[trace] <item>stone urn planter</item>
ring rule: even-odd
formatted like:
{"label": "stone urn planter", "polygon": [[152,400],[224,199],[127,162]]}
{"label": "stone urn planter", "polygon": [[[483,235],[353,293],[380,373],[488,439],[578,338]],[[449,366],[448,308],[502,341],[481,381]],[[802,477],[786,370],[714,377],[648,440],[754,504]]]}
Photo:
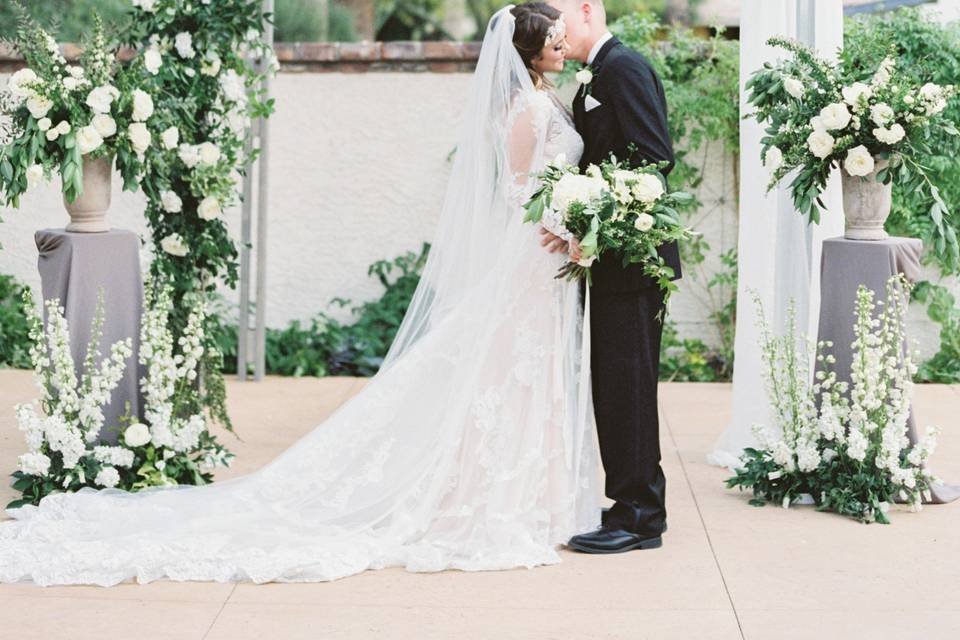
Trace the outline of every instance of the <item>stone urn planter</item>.
{"label": "stone urn planter", "polygon": [[74,202],[68,202],[64,195],[63,200],[72,221],[65,227],[68,232],[92,233],[109,231],[110,227],[105,219],[111,200],[112,158],[103,158],[91,159],[87,154],[82,157],[83,185],[83,191]]}
{"label": "stone urn planter", "polygon": [[845,238],[857,240],[882,240],[889,236],[884,229],[884,224],[891,210],[892,198],[892,183],[884,185],[876,181],[876,174],[888,166],[888,160],[876,158],[874,171],[863,177],[849,175],[845,170],[841,170],[842,176],[843,204],[845,216]]}

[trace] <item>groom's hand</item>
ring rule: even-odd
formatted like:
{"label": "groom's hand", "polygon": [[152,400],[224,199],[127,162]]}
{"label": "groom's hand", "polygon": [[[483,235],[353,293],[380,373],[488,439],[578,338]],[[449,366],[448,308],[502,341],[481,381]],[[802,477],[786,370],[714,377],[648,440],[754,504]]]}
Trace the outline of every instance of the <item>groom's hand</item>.
{"label": "groom's hand", "polygon": [[568,247],[567,242],[545,229],[541,227],[540,232],[544,237],[541,241],[541,245],[547,248],[550,253],[554,253],[558,251],[566,251]]}

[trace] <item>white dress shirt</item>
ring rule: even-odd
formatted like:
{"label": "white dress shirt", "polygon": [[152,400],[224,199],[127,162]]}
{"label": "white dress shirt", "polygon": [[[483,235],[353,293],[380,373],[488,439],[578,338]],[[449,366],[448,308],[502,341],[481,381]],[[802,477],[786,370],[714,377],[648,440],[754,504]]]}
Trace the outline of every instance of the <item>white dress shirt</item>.
{"label": "white dress shirt", "polygon": [[614,36],[607,30],[595,43],[588,54],[587,61],[588,65],[592,64],[595,58],[604,44]]}

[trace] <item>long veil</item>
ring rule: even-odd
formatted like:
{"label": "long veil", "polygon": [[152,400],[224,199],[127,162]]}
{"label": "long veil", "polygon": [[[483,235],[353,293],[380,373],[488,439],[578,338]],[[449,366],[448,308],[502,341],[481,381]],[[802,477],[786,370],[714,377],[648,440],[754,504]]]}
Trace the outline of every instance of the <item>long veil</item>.
{"label": "long veil", "polygon": [[492,17],[486,33],[438,231],[421,282],[384,367],[365,387],[324,422],[255,473],[208,485],[153,488],[132,494],[109,488],[46,496],[39,505],[8,511],[15,521],[0,523],[0,582],[31,580],[40,584],[114,584],[133,577],[142,583],[165,577],[177,580],[323,581],[391,565],[423,572],[444,569],[487,570],[558,562],[556,545],[571,534],[592,527],[599,519],[596,462],[587,364],[581,368],[584,327],[576,284],[552,281],[558,264],[547,261],[531,225],[523,225],[518,204],[533,185],[525,175],[541,169],[547,132],[536,117],[520,150],[535,159],[520,168],[509,141],[534,104],[531,80],[512,44],[514,21],[508,6]]}

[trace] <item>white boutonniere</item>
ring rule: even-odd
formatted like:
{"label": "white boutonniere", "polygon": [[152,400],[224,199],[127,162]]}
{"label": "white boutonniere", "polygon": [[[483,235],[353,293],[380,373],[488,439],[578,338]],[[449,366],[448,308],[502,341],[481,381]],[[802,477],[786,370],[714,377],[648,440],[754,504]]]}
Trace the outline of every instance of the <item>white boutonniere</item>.
{"label": "white boutonniere", "polygon": [[576,81],[582,85],[585,89],[586,94],[588,95],[590,90],[590,84],[593,79],[593,72],[590,66],[588,65],[576,72],[575,77]]}

